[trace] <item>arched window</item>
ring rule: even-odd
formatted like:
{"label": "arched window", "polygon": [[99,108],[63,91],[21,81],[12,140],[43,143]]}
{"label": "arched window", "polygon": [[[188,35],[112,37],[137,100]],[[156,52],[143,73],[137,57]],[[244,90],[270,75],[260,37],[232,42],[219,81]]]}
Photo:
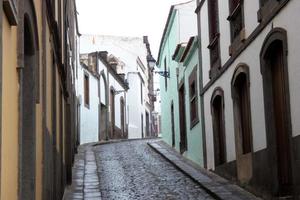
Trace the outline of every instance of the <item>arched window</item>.
{"label": "arched window", "polygon": [[238,155],[245,154],[252,152],[252,135],[251,120],[250,97],[250,93],[249,89],[250,85],[249,76],[249,69],[247,65],[241,63],[236,69],[231,82],[232,92],[234,116],[235,130],[236,144],[236,148]]}
{"label": "arched window", "polygon": [[271,176],[274,177],[272,181],[274,188],[278,189],[279,193],[284,195],[291,194],[291,186],[293,181],[291,155],[292,150],[290,142],[292,137],[292,131],[290,107],[289,88],[288,68],[287,57],[287,33],[284,29],[278,28],[274,28],[268,35],[265,40],[260,54],[261,66],[261,70],[263,81],[264,102],[265,108],[265,118],[267,138],[267,143],[270,161],[270,162],[275,164],[269,167],[273,168]]}
{"label": "arched window", "polygon": [[211,100],[211,111],[212,115],[213,131],[214,154],[214,158],[215,166],[223,165],[226,161],[226,148],[225,131],[225,127],[224,106],[224,93],[222,89],[217,87],[213,93]]}

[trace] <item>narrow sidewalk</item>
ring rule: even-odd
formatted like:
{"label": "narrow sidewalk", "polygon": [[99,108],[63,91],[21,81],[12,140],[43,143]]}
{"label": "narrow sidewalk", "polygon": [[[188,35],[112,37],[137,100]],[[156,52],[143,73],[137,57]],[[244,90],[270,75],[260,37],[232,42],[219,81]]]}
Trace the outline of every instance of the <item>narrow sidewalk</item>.
{"label": "narrow sidewalk", "polygon": [[217,175],[197,166],[187,159],[182,156],[168,145],[162,141],[156,141],[154,142],[149,142],[148,145],[157,152],[170,162],[185,174],[195,181],[201,185],[204,190],[205,190],[216,199],[233,200],[246,200],[261,199],[246,191],[240,187]]}
{"label": "narrow sidewalk", "polygon": [[91,144],[87,145],[83,145],[79,147],[78,152],[75,158],[75,161],[72,172],[72,185],[67,188],[64,195],[63,200],[83,200],[81,199],[90,200],[101,200],[100,185],[100,181],[98,176],[97,165],[97,161],[93,150],[93,146]]}

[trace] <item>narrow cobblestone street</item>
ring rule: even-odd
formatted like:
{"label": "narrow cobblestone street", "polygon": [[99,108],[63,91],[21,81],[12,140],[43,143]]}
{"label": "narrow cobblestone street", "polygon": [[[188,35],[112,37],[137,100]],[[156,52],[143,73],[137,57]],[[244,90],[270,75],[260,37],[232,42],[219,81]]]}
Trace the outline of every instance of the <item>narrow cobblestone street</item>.
{"label": "narrow cobblestone street", "polygon": [[184,200],[191,199],[213,199],[210,195],[205,192],[199,185],[179,171],[171,164],[153,150],[147,144],[148,140],[136,140],[117,143],[106,144],[95,146],[89,146],[81,147],[76,159],[75,165],[73,171],[73,184],[64,198],[69,200],[86,199],[143,199],[164,199],[168,200],[175,199],[180,199]]}

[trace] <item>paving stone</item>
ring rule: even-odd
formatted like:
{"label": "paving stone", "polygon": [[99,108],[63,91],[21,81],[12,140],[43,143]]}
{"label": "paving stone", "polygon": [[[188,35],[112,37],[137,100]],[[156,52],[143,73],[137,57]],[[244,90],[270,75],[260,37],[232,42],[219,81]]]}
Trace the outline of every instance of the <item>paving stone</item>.
{"label": "paving stone", "polygon": [[[214,199],[194,181],[191,179],[154,151],[147,145],[148,140],[135,140],[94,146],[84,145],[79,148],[79,153],[76,157],[73,169],[73,186],[69,188],[69,193],[65,196],[64,200],[75,200],[79,199],[86,200],[152,200],[191,200]],[[179,159],[166,149],[163,150],[175,159]],[[160,145],[158,148],[164,149]]]}

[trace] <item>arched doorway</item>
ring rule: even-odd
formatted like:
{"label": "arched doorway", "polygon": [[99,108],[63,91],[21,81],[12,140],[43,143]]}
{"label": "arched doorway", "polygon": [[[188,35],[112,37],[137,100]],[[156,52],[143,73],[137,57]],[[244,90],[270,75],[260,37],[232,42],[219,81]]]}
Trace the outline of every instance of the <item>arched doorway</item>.
{"label": "arched doorway", "polygon": [[233,102],[235,139],[236,154],[237,160],[237,172],[238,178],[241,183],[245,183],[249,182],[252,177],[252,154],[253,150],[252,145],[252,128],[251,119],[250,96],[250,80],[249,67],[245,64],[240,64],[236,68],[232,78],[231,85],[232,96]]}
{"label": "arched doorway", "polygon": [[113,139],[114,138],[115,126],[115,97],[114,90],[112,87],[110,90],[110,109],[111,107],[110,112],[111,126],[111,130],[110,139]]}
{"label": "arched doorway", "polygon": [[121,121],[120,119],[121,125],[121,131],[122,137],[124,137],[125,131],[125,106],[124,99],[122,96],[120,99],[120,112],[121,110],[120,115]]}
{"label": "arched doorway", "polygon": [[38,83],[36,83],[36,70],[38,66],[37,41],[36,29],[33,11],[30,2],[26,1],[25,0],[24,5],[25,12],[23,20],[24,29],[22,37],[23,43],[23,48],[22,53],[24,56],[22,61],[24,68],[20,72],[20,100],[21,106],[20,113],[21,117],[20,154],[20,163],[19,174],[20,182],[19,198],[23,200],[30,200],[35,199],[35,171],[36,149],[35,151],[36,143],[35,144],[36,136],[35,121],[36,117],[35,115],[36,111],[36,87]]}
{"label": "arched doorway", "polygon": [[287,35],[286,31],[280,28],[274,28],[268,35],[263,45],[260,56],[261,60],[261,71],[263,79],[263,85],[265,109],[265,117],[267,138],[268,156],[271,169],[271,177],[274,177],[272,183],[273,195],[280,196],[285,196],[293,193],[293,171],[291,159],[292,159],[291,141],[292,135],[291,117],[290,110],[288,69],[287,56]]}
{"label": "arched doorway", "polygon": [[108,94],[107,83],[106,78],[104,72],[101,72],[100,79],[100,88],[99,86],[100,94],[100,107],[99,120],[100,118],[99,125],[99,139],[102,140],[108,140]]}
{"label": "arched doorway", "polygon": [[212,115],[213,133],[214,154],[214,159],[215,167],[216,167],[225,163],[226,163],[226,146],[225,131],[225,127],[224,106],[224,93],[222,89],[217,87],[213,93],[211,100],[211,111]]}

